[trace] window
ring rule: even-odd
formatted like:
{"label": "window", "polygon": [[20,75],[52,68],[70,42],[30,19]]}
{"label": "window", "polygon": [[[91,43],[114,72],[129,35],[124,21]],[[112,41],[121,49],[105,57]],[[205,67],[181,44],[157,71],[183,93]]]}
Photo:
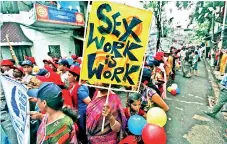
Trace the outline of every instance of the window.
{"label": "window", "polygon": [[[24,61],[24,56],[32,56],[30,46],[13,46],[13,49],[17,58],[20,64],[22,61]],[[9,47],[5,46],[2,46],[1,49],[1,55],[3,59],[12,59],[12,58]]]}
{"label": "window", "polygon": [[51,45],[47,46],[49,47],[49,52],[51,53],[52,57],[60,58],[61,56],[60,45]]}
{"label": "window", "polygon": [[0,3],[0,7],[1,13],[6,14],[19,14],[18,4],[17,1],[1,1]]}

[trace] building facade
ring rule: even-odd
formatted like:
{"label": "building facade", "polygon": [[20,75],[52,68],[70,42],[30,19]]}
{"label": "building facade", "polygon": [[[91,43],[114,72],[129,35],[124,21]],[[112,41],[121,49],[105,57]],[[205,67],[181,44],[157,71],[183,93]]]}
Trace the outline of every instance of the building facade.
{"label": "building facade", "polygon": [[1,26],[1,59],[12,58],[11,54],[9,50],[9,44],[5,36],[8,35],[9,40],[15,52],[17,57],[20,62],[24,60],[24,56],[34,56],[39,67],[43,66],[42,60],[48,57],[47,53],[50,52],[53,57],[66,57],[72,54],[76,54],[82,57],[83,50],[83,46],[85,21],[87,10],[87,6],[88,2],[84,1],[41,1],[27,2],[21,1],[2,1],[1,4],[0,22]]}

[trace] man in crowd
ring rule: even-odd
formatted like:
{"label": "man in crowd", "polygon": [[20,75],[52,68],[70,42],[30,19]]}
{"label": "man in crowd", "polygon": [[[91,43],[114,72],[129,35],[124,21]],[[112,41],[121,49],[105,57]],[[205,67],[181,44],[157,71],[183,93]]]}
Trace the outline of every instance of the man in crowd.
{"label": "man in crowd", "polygon": [[11,77],[13,77],[13,69],[12,68],[14,64],[9,60],[7,58],[6,60],[2,60],[1,63],[1,67],[4,72],[3,75],[7,75]]}
{"label": "man in crowd", "polygon": [[217,104],[215,105],[214,106],[211,111],[212,112],[205,112],[205,114],[209,115],[207,116],[215,117],[217,114],[227,102],[227,73],[226,73],[223,78],[220,84],[220,92]]}
{"label": "man in crowd", "polygon": [[[3,130],[7,136],[10,143],[13,144],[17,144],[17,136],[12,124],[10,116],[7,105],[5,97],[5,95],[4,91],[2,87],[2,83],[1,82],[0,95],[0,114],[1,126]],[[14,73],[12,68],[13,64],[11,61],[7,60],[3,60],[1,63],[1,70],[0,74],[6,75],[12,77],[13,77],[13,73]]]}
{"label": "man in crowd", "polygon": [[14,67],[13,74],[13,76],[16,80],[21,81],[22,81],[24,75],[24,71],[22,67]]}

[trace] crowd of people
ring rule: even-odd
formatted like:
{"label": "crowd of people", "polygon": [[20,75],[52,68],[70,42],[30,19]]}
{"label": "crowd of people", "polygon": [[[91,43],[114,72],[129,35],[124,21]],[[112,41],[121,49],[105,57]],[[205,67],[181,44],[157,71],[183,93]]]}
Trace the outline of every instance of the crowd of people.
{"label": "crowd of people", "polygon": [[[130,137],[133,135],[127,128],[127,120],[133,115],[137,114],[146,118],[146,112],[155,105],[161,107],[166,113],[170,107],[165,103],[166,93],[166,88],[169,81],[173,81],[175,78],[176,63],[181,60],[192,61],[191,66],[196,72],[197,70],[199,58],[197,50],[189,54],[180,52],[186,49],[177,49],[171,46],[170,53],[158,52],[154,55],[150,55],[146,56],[142,76],[141,84],[136,87],[123,87],[128,90],[133,90],[139,87],[139,93],[127,93],[126,102],[126,108],[124,108],[120,98],[114,91],[110,91],[108,105],[106,102],[108,91],[107,89],[88,87],[86,83],[107,88],[109,84],[80,80],[80,67],[82,62],[82,58],[75,55],[71,55],[72,63],[68,58],[56,59],[58,58],[43,59],[43,68],[39,68],[36,64],[34,57],[25,57],[25,59],[19,66],[15,66],[15,61],[7,59],[1,61],[1,75],[8,76],[26,85],[30,104],[30,114],[31,119],[30,128],[30,142],[33,143],[81,143],[85,144],[89,143],[93,144],[104,143],[115,144],[121,141],[124,142],[129,137],[134,139],[139,143],[143,143],[141,138],[136,136]],[[12,144],[17,143],[16,134],[10,122],[10,118],[6,103],[1,103],[1,115],[9,119],[1,119],[1,125]],[[103,117],[106,117],[103,131],[101,130]],[[1,101],[5,101],[4,93],[1,89]]]}

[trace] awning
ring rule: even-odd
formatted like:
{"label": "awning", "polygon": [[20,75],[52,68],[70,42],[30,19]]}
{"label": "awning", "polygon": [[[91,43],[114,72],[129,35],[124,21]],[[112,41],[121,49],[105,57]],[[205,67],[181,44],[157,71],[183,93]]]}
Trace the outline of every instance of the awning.
{"label": "awning", "polygon": [[0,46],[8,46],[8,43],[6,37],[6,35],[7,33],[10,41],[10,43],[12,46],[21,45],[33,45],[33,42],[25,36],[19,24],[18,23],[6,22],[8,23],[3,23],[2,27],[1,28],[1,33],[0,37],[1,41]]}

